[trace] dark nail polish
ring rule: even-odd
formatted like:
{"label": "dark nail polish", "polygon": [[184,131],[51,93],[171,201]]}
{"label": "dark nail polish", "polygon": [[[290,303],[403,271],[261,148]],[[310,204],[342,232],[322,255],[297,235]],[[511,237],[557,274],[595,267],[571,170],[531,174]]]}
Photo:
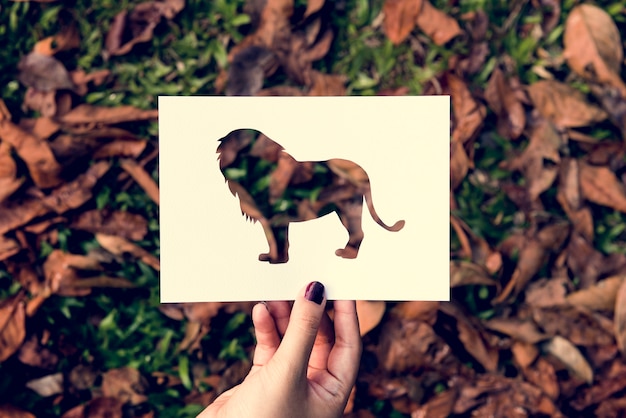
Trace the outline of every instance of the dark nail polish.
{"label": "dark nail polish", "polygon": [[324,296],[324,286],[321,282],[314,281],[309,284],[306,289],[305,294],[305,298],[310,301],[312,301],[319,305],[322,303]]}

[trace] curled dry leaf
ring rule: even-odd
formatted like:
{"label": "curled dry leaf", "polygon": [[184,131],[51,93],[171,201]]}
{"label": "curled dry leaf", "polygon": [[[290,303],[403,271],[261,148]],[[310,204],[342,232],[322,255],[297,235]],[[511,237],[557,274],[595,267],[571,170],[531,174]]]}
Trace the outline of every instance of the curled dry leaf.
{"label": "curled dry leaf", "polygon": [[386,310],[386,303],[383,301],[370,301],[358,300],[356,303],[356,308],[359,320],[359,327],[361,336],[365,335],[379,324]]}
{"label": "curled dry leaf", "polygon": [[626,280],[623,280],[617,292],[615,300],[615,314],[614,318],[615,328],[615,337],[620,351],[625,358],[626,356]]}
{"label": "curled dry leaf", "polygon": [[494,318],[484,322],[485,327],[509,336],[518,341],[531,344],[547,339],[549,336],[540,331],[536,324],[531,321],[514,318]]}
{"label": "curled dry leaf", "polygon": [[308,0],[307,3],[307,7],[305,12],[304,17],[305,18],[319,11],[324,6],[325,0]]}
{"label": "curled dry leaf", "polygon": [[160,266],[159,259],[140,247],[128,241],[124,238],[117,236],[108,235],[100,233],[96,233],[96,239],[100,245],[108,251],[116,255],[122,255],[126,253],[131,254],[156,270],[160,270]]}
{"label": "curled dry leaf", "polygon": [[62,180],[59,176],[62,168],[56,160],[47,142],[29,133],[13,123],[10,115],[3,101],[0,100],[0,140],[13,146],[16,152],[26,164],[33,181],[39,188],[47,188],[54,187],[60,184]]}
{"label": "curled dry leaf", "polygon": [[147,173],[143,167],[138,164],[135,160],[129,159],[123,159],[120,163],[121,167],[131,176],[154,202],[159,206],[160,197],[158,185],[154,179]]}
{"label": "curled dry leaf", "polygon": [[[35,418],[37,417],[33,414],[9,404],[0,405],[0,416],[7,418]],[[51,1],[53,0],[46,0]]]}
{"label": "curled dry leaf", "polygon": [[533,366],[522,369],[522,372],[525,378],[531,383],[542,389],[542,390],[550,399],[554,401],[558,399],[560,392],[559,384],[555,369],[555,368],[549,361],[542,357],[539,357]]}
{"label": "curled dry leaf", "polygon": [[451,190],[455,190],[460,185],[467,174],[471,165],[471,161],[469,159],[461,142],[457,141],[451,141],[450,146],[450,178]]}
{"label": "curled dry leaf", "polygon": [[609,14],[599,7],[591,4],[583,4],[573,8],[566,20],[563,38],[565,48],[563,54],[570,68],[579,75],[601,83],[606,83],[618,89],[623,97],[626,97],[626,86],[619,76],[623,59],[623,48],[619,31]]}
{"label": "curled dry leaf", "polygon": [[558,359],[571,371],[576,375],[589,384],[593,383],[593,370],[585,358],[574,344],[572,344],[569,340],[557,335],[548,340],[542,347],[544,351],[552,355]]}
{"label": "curled dry leaf", "polygon": [[499,283],[491,277],[486,270],[486,269],[477,264],[466,261],[450,261],[450,287],[452,288],[460,286],[476,285],[496,286],[499,290]]}
{"label": "curled dry leaf", "polygon": [[51,56],[61,51],[68,50],[80,47],[80,35],[77,27],[73,24],[64,25],[58,34],[48,37],[36,42],[33,51],[44,55]]}
{"label": "curled dry leaf", "polygon": [[566,303],[565,296],[567,290],[571,285],[570,280],[566,277],[556,277],[548,279],[541,279],[530,284],[525,294],[525,301],[529,306],[538,307],[548,307],[556,305],[561,305]]}
{"label": "curled dry leaf", "polygon": [[125,139],[118,139],[101,146],[93,155],[93,159],[101,159],[113,157],[130,157],[137,158],[145,149],[147,144],[147,140]]}
{"label": "curled dry leaf", "polygon": [[77,288],[72,285],[80,279],[77,270],[69,264],[72,255],[59,250],[53,250],[43,264],[43,268],[47,292],[42,296],[47,296],[51,293],[55,293],[64,296],[84,296],[90,293],[90,288]]}
{"label": "curled dry leaf", "polygon": [[623,185],[612,170],[608,167],[604,166],[592,166],[580,160],[579,165],[580,185],[583,196],[588,200],[597,204],[613,208],[622,212],[626,212],[626,193]]}
{"label": "curled dry leaf", "polygon": [[391,311],[393,315],[406,320],[417,320],[426,322],[431,325],[435,324],[437,317],[437,312],[441,302],[435,301],[408,301],[406,302],[402,302],[396,305]]}
{"label": "curled dry leaf", "polygon": [[383,6],[384,19],[383,24],[383,30],[385,34],[393,44],[397,45],[405,40],[416,25],[416,20],[422,9],[424,0],[386,0]]}
{"label": "curled dry leaf", "polygon": [[40,397],[47,397],[63,393],[63,373],[56,373],[54,374],[47,375],[40,378],[31,380],[27,382],[25,386],[30,389],[37,393]]}
{"label": "curled dry leaf", "polygon": [[590,125],[607,119],[607,114],[602,109],[589,103],[581,92],[566,84],[555,80],[541,80],[527,87],[527,91],[533,103],[538,111],[547,119],[559,127],[581,127]]}
{"label": "curled dry leaf", "polygon": [[[497,123],[497,130],[499,134],[506,138],[517,139],[522,133],[526,124],[525,110],[521,102],[516,95],[511,85],[511,81],[505,77],[504,72],[497,66],[493,72],[485,90],[485,98],[488,103],[490,108],[495,112],[498,118]],[[516,84],[520,84],[518,80]]]}
{"label": "curled dry leaf", "polygon": [[625,280],[623,276],[613,276],[602,280],[591,286],[577,291],[567,295],[566,300],[570,305],[595,311],[612,311],[619,306],[616,302],[619,288]]}
{"label": "curled dry leaf", "polygon": [[0,261],[5,260],[15,254],[19,251],[21,247],[18,242],[12,239],[2,235],[0,235]]}
{"label": "curled dry leaf", "polygon": [[577,345],[586,347],[603,346],[614,344],[612,324],[607,327],[607,322],[601,315],[597,315],[574,307],[566,306],[558,306],[549,308],[537,308],[532,310],[532,316],[534,321],[548,334],[552,336],[556,335],[560,335]]}
{"label": "curled dry leaf", "polygon": [[409,321],[398,318],[391,318],[381,330],[380,342],[378,346],[378,355],[380,364],[383,369],[389,372],[406,372],[410,370],[418,370],[427,362],[427,355],[432,345],[438,341],[438,338],[430,325],[424,322],[413,320]]}
{"label": "curled dry leaf", "polygon": [[31,87],[28,87],[23,102],[23,107],[40,113],[44,117],[50,118],[55,116],[57,114],[56,91],[52,90],[48,91],[43,91],[37,90]]}
{"label": "curled dry leaf", "polygon": [[84,404],[79,405],[69,410],[62,415],[61,418],[83,418],[87,417],[92,418],[123,418],[123,402],[117,398],[109,397],[97,397]]}
{"label": "curled dry leaf", "polygon": [[19,349],[23,342],[26,334],[25,327],[25,320],[26,316],[24,300],[24,294],[20,293],[5,300],[0,303],[0,362],[3,362]]}
{"label": "curled dry leaf", "polygon": [[458,23],[455,19],[436,8],[427,0],[424,0],[421,12],[417,15],[416,23],[425,34],[432,39],[434,43],[441,46],[448,42],[455,37],[463,33]]}

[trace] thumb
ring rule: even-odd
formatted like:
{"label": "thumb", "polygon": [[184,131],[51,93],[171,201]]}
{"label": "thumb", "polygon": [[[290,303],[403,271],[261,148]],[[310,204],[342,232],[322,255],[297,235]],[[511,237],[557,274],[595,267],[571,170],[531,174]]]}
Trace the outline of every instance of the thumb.
{"label": "thumb", "polygon": [[298,296],[295,300],[290,317],[289,322],[282,341],[274,357],[288,364],[291,369],[294,373],[306,373],[309,359],[315,340],[324,310],[326,300],[324,296],[324,286],[319,282],[315,281],[310,283],[300,291]]}

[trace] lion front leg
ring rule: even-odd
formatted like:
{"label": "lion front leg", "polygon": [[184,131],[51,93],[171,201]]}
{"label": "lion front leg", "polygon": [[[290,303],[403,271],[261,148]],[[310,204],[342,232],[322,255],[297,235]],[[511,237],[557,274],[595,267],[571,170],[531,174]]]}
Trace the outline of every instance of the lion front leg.
{"label": "lion front leg", "polygon": [[335,254],[340,257],[348,259],[353,259],[357,257],[359,249],[364,237],[364,233],[362,229],[362,210],[363,204],[362,197],[359,199],[351,199],[337,204],[338,209],[337,213],[342,223],[347,230],[349,235],[348,243],[346,244],[345,248],[336,250]]}
{"label": "lion front leg", "polygon": [[288,252],[288,225],[282,225],[278,226],[272,226],[268,228],[264,228],[269,247],[269,253],[262,253],[258,256],[260,261],[266,261],[272,264],[286,263],[289,259]]}

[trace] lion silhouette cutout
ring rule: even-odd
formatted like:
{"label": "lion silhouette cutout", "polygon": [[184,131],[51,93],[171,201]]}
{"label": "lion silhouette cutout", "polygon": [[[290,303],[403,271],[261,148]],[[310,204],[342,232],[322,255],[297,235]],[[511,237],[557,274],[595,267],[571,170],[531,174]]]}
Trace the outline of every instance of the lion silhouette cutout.
{"label": "lion silhouette cutout", "polygon": [[380,218],[374,208],[368,175],[363,168],[351,161],[342,159],[332,159],[325,161],[297,161],[278,144],[259,131],[252,129],[237,129],[220,139],[217,150],[220,169],[232,194],[239,198],[241,211],[249,219],[262,224],[270,252],[259,254],[259,260],[273,264],[286,263],[289,259],[289,244],[288,235],[290,223],[312,220],[334,212],[338,215],[349,236],[346,247],[335,251],[336,256],[348,259],[356,258],[364,236],[362,225],[363,199],[374,221],[386,230],[396,232],[404,227],[406,221],[400,220],[391,226],[386,225]]}

